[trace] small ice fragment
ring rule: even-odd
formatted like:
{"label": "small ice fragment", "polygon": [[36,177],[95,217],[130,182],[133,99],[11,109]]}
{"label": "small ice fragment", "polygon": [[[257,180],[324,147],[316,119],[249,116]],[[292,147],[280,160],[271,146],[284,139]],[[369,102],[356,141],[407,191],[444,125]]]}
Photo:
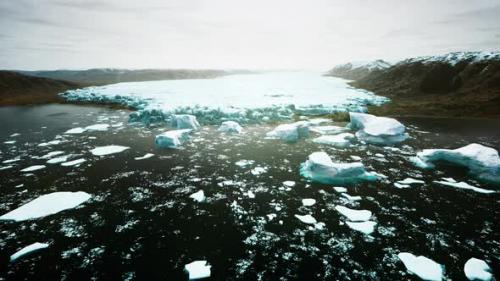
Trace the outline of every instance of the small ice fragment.
{"label": "small ice fragment", "polygon": [[462,189],[471,190],[480,193],[488,194],[493,193],[497,192],[496,191],[488,189],[485,189],[473,186],[465,182],[458,182],[440,181],[434,181],[434,182],[442,185],[454,187]]}
{"label": "small ice fragment", "polygon": [[352,196],[346,193],[342,193],[341,196],[342,196],[350,201],[358,201],[362,199],[362,197],[360,196]]}
{"label": "small ice fragment", "polygon": [[475,258],[471,258],[465,263],[464,268],[464,272],[466,276],[469,280],[474,280],[487,281],[491,280],[493,276],[492,274],[492,270],[486,262],[482,260]]}
{"label": "small ice fragment", "polygon": [[64,155],[66,156],[62,156],[50,159],[46,162],[49,164],[56,164],[64,162],[66,162],[71,155]]}
{"label": "small ice fragment", "polygon": [[14,140],[10,140],[12,141],[5,141],[2,143],[7,144],[14,144],[17,142]]}
{"label": "small ice fragment", "polygon": [[239,123],[238,123],[234,121],[223,121],[221,125],[218,130],[225,133],[236,133],[238,134],[242,132],[242,128]]}
{"label": "small ice fragment", "polygon": [[78,128],[73,128],[68,130],[65,132],[63,133],[66,134],[80,134],[84,132],[85,132],[86,129],[81,127],[76,127]]}
{"label": "small ice fragment", "polygon": [[363,233],[368,235],[369,234],[373,233],[375,227],[377,223],[372,221],[356,222],[351,222],[347,221],[346,223],[351,229],[362,232]]}
{"label": "small ice fragment", "polygon": [[284,181],[283,184],[284,186],[289,187],[293,187],[297,184],[296,183],[295,181]]}
{"label": "small ice fragment", "polygon": [[313,142],[332,146],[340,148],[344,148],[349,146],[352,140],[355,138],[353,134],[349,133],[340,133],[342,134],[332,135],[324,135],[317,138],[313,139]]}
{"label": "small ice fragment", "polygon": [[235,161],[235,165],[236,165],[243,168],[244,167],[251,165],[253,165],[255,161],[253,160],[248,160],[242,159],[244,160],[240,160],[236,162]]}
{"label": "small ice fragment", "polygon": [[83,158],[81,158],[79,159],[74,160],[67,162],[61,163],[61,166],[74,166],[79,165],[85,162],[87,160]]}
{"label": "small ice fragment", "polygon": [[206,278],[210,277],[211,273],[211,266],[204,260],[197,260],[199,261],[194,261],[190,263],[185,265],[184,270],[187,271],[189,280],[192,280]]}
{"label": "small ice fragment", "polygon": [[300,121],[290,124],[283,124],[278,126],[273,130],[267,133],[265,137],[272,139],[280,139],[286,142],[294,142],[301,138],[307,137],[309,134],[309,128],[310,124],[305,121]]}
{"label": "small ice fragment", "polygon": [[165,148],[177,148],[187,141],[189,140],[189,133],[193,130],[189,129],[182,129],[178,130],[171,130],[155,136],[155,143],[158,147]]}
{"label": "small ice fragment", "polygon": [[194,193],[189,196],[191,198],[195,201],[199,202],[203,202],[205,199],[204,191],[202,190],[200,190]]}
{"label": "small ice fragment", "polygon": [[30,172],[38,170],[43,169],[47,166],[43,165],[34,165],[29,167],[28,167],[21,170],[21,172]]}
{"label": "small ice fragment", "polygon": [[150,158],[154,156],[154,154],[150,153],[145,154],[144,156],[138,157],[133,158],[136,160],[142,160]]}
{"label": "small ice fragment", "polygon": [[49,159],[53,157],[64,153],[64,151],[54,151],[50,152],[40,157],[42,159]]}
{"label": "small ice fragment", "polygon": [[0,166],[0,172],[1,170],[5,170],[15,167],[11,165],[7,165],[5,166]]}
{"label": "small ice fragment", "polygon": [[353,155],[351,155],[350,158],[355,161],[360,161],[363,159],[361,157]]}
{"label": "small ice fragment", "polygon": [[94,125],[88,126],[83,130],[92,131],[107,131],[109,127],[109,124],[96,124]]}
{"label": "small ice fragment", "polygon": [[353,221],[367,221],[371,218],[372,214],[372,212],[368,210],[356,210],[348,208],[344,206],[335,206],[335,208],[339,213],[348,218],[348,220]]}
{"label": "small ice fragment", "polygon": [[347,188],[338,186],[333,187],[333,189],[338,193],[343,193],[347,192]]}
{"label": "small ice fragment", "polygon": [[255,194],[250,190],[247,192],[247,196],[252,199],[255,198]]}
{"label": "small ice fragment", "polygon": [[45,243],[42,243],[36,242],[34,243],[29,245],[23,248],[12,255],[10,257],[10,262],[13,262],[19,258],[24,256],[30,253],[49,247],[49,244]]}
{"label": "small ice fragment", "polygon": [[199,128],[201,126],[200,125],[194,115],[185,114],[181,114],[179,115],[173,115],[172,118],[172,126],[177,128],[178,129],[191,129],[195,130]]}
{"label": "small ice fragment", "polygon": [[403,189],[409,188],[412,186],[405,184],[400,184],[399,182],[395,182],[394,185],[396,188]]}
{"label": "small ice fragment", "polygon": [[2,163],[6,164],[16,162],[21,160],[22,159],[18,156],[19,157],[11,158],[13,159],[4,160]]}
{"label": "small ice fragment", "polygon": [[267,172],[268,168],[266,167],[257,166],[256,168],[255,166],[255,168],[251,170],[252,175],[256,175],[257,176]]}
{"label": "small ice fragment", "polygon": [[416,275],[424,280],[434,281],[438,281],[442,280],[443,276],[443,269],[441,265],[430,259],[426,257],[422,256],[416,256],[410,253],[403,252],[398,254],[399,259],[402,261],[406,268],[409,272]]}
{"label": "small ice fragment", "polygon": [[397,183],[405,185],[420,184],[424,184],[425,182],[425,181],[412,178],[409,177],[402,180],[398,181],[397,182]]}
{"label": "small ice fragment", "polygon": [[110,145],[106,146],[103,146],[97,147],[89,151],[94,155],[97,156],[101,156],[118,153],[122,152],[128,149],[129,149],[129,147],[117,145]]}
{"label": "small ice fragment", "polygon": [[302,222],[306,224],[316,224],[317,222],[315,218],[310,215],[297,215],[297,214],[294,216]]}
{"label": "small ice fragment", "polygon": [[307,198],[306,199],[302,199],[302,205],[305,206],[313,206],[316,202],[316,200],[315,199]]}

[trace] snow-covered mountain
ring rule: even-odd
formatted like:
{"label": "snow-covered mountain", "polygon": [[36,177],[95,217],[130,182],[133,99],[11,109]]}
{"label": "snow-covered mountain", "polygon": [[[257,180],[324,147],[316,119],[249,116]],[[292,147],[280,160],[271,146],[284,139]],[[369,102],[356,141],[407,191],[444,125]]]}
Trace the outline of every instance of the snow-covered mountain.
{"label": "snow-covered mountain", "polygon": [[448,53],[443,55],[431,56],[424,56],[406,59],[398,63],[409,63],[420,62],[425,63],[438,62],[447,63],[451,65],[455,65],[462,62],[473,63],[480,62],[484,62],[492,60],[500,60],[500,52],[487,52],[484,51],[480,52],[456,52]]}
{"label": "snow-covered mountain", "polygon": [[386,69],[390,67],[391,65],[388,61],[380,60],[369,61],[365,61],[351,62],[343,64],[336,66],[327,73],[327,75],[332,76],[339,77],[351,80],[356,80],[361,78],[373,71],[378,71]]}

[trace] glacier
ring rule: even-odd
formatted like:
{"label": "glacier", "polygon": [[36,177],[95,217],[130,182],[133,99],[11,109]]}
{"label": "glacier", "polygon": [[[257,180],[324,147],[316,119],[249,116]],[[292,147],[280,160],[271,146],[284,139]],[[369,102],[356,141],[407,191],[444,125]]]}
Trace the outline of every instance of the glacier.
{"label": "glacier", "polygon": [[294,71],[296,72],[268,72],[230,75],[211,79],[191,79],[119,83],[110,85],[90,87],[67,91],[61,94],[66,100],[77,102],[108,103],[119,104],[136,110],[129,117],[131,122],[142,122],[147,124],[172,121],[172,116],[176,114],[188,114],[196,116],[201,123],[208,124],[218,124],[222,121],[232,120],[241,124],[285,120],[292,118],[295,114],[308,115],[316,115],[350,111],[357,112],[366,112],[366,105],[379,105],[385,103],[388,99],[364,90],[354,88],[348,85],[346,80],[332,77],[326,77],[317,72],[312,72]]}

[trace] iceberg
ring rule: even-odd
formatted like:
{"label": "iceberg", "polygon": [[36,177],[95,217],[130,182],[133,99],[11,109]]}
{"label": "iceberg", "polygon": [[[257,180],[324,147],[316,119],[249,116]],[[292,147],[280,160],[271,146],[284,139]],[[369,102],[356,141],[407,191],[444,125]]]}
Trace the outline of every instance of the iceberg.
{"label": "iceberg", "polygon": [[361,140],[371,144],[384,145],[393,145],[401,142],[407,139],[409,135],[404,131],[406,130],[405,126],[395,119],[386,117],[378,117],[370,114],[350,112],[350,128],[357,130],[356,136]]}
{"label": "iceberg", "polygon": [[356,210],[348,208],[344,206],[335,206],[335,208],[341,215],[345,216],[349,220],[354,222],[359,221],[369,221],[372,215],[372,212],[368,210]]}
{"label": "iceberg", "polygon": [[356,222],[350,222],[348,221],[345,223],[349,226],[348,227],[352,229],[363,233],[364,234],[368,235],[374,232],[375,227],[377,224],[377,223],[372,221]]}
{"label": "iceberg", "polygon": [[44,165],[34,165],[29,167],[28,167],[21,170],[21,172],[30,172],[43,169],[47,167]]}
{"label": "iceberg", "polygon": [[36,242],[34,243],[29,245],[23,248],[10,256],[10,262],[13,262],[18,259],[26,255],[45,248],[49,247],[49,244],[45,243]]}
{"label": "iceberg", "polygon": [[471,258],[465,263],[464,268],[464,272],[468,280],[474,280],[487,281],[492,280],[493,277],[492,270],[486,262],[482,260],[475,258]]}
{"label": "iceberg", "polygon": [[199,202],[203,202],[205,199],[204,191],[202,190],[200,190],[190,195],[189,197],[193,199],[194,201]]}
{"label": "iceberg", "polygon": [[22,221],[40,218],[60,212],[69,209],[74,208],[83,203],[91,198],[91,195],[85,192],[80,191],[76,192],[55,192],[43,195],[10,212],[1,216],[0,220],[7,220]]}
{"label": "iceberg", "polygon": [[270,139],[280,139],[286,142],[294,142],[301,138],[306,138],[309,134],[309,128],[310,124],[306,121],[300,121],[290,124],[283,124],[278,126],[273,130],[267,133],[266,137]]}
{"label": "iceberg", "polygon": [[344,148],[350,145],[351,141],[355,138],[353,134],[349,133],[341,133],[337,135],[324,135],[314,139],[312,141],[316,143],[329,145],[340,148]]}
{"label": "iceberg", "polygon": [[422,256],[416,256],[410,253],[403,252],[398,254],[399,259],[402,261],[406,268],[409,272],[416,275],[420,278],[424,280],[433,281],[438,281],[442,280],[443,276],[443,267],[439,264],[432,260],[426,257]]}
{"label": "iceberg", "polygon": [[155,139],[155,143],[158,147],[165,148],[177,148],[187,141],[189,140],[189,133],[193,130],[189,129],[181,129],[179,130],[170,130],[156,136]]}
{"label": "iceberg", "polygon": [[234,121],[223,121],[221,125],[218,130],[225,133],[236,133],[238,134],[242,132],[242,128],[239,123],[238,123]]}
{"label": "iceberg", "polygon": [[310,154],[307,161],[301,164],[300,171],[301,176],[323,184],[352,184],[361,181],[374,181],[378,179],[378,175],[366,171],[364,166],[361,162],[347,163],[334,163],[328,155],[324,152],[315,152]]}
{"label": "iceberg", "polygon": [[210,277],[211,273],[211,267],[206,260],[198,260],[185,265],[184,270],[188,273],[188,277],[190,281],[191,280],[206,278]]}
{"label": "iceberg", "polygon": [[460,166],[467,167],[473,176],[483,181],[495,183],[500,183],[500,158],[497,150],[475,143],[456,149],[426,149],[418,153],[416,157],[413,161],[418,166],[424,168],[433,168],[435,162],[442,161],[448,162]]}
{"label": "iceberg", "polygon": [[89,151],[94,155],[97,156],[103,156],[111,154],[119,153],[124,151],[130,148],[130,147],[123,146],[117,145],[110,145],[106,146],[103,146],[97,147]]}
{"label": "iceberg", "polygon": [[194,115],[184,114],[176,114],[172,116],[172,126],[177,128],[178,129],[191,129],[195,130],[199,128],[200,126],[195,116]]}

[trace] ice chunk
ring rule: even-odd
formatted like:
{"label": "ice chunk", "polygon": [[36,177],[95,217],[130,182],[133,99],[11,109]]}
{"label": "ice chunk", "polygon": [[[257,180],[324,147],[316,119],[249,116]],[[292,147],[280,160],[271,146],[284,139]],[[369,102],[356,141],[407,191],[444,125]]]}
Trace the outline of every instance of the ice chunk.
{"label": "ice chunk", "polygon": [[193,130],[189,129],[181,129],[179,130],[175,130],[167,131],[163,133],[156,136],[155,139],[155,143],[158,147],[165,148],[177,148],[183,144],[185,142],[189,140],[189,133]]}
{"label": "ice chunk", "polygon": [[327,126],[318,126],[310,127],[310,131],[324,135],[333,135],[345,132],[348,130],[347,128],[338,126],[329,125]]}
{"label": "ice chunk", "polygon": [[145,154],[144,156],[138,157],[133,158],[136,160],[142,160],[150,158],[154,156],[154,154],[150,153]]}
{"label": "ice chunk", "polygon": [[57,213],[69,209],[74,208],[91,198],[91,195],[85,192],[79,191],[77,192],[55,192],[43,195],[12,211],[1,216],[0,220],[8,220],[21,221],[39,218]]}
{"label": "ice chunk", "polygon": [[2,163],[6,164],[11,163],[17,162],[21,160],[21,159],[19,156],[11,159],[4,160]]}
{"label": "ice chunk", "polygon": [[60,163],[65,162],[69,159],[70,156],[71,158],[71,155],[64,155],[66,156],[62,156],[50,159],[46,162],[49,164],[56,164]]}
{"label": "ice chunk", "polygon": [[97,147],[89,151],[94,155],[97,156],[103,156],[111,154],[119,153],[124,151],[130,148],[130,147],[123,146],[117,145],[110,145],[106,146],[103,146]]}
{"label": "ice chunk", "polygon": [[377,223],[372,221],[356,222],[351,222],[347,221],[346,223],[348,226],[348,227],[352,229],[363,233],[368,235],[374,232],[374,229]]}
{"label": "ice chunk", "polygon": [[307,137],[309,134],[309,128],[310,124],[305,121],[300,121],[290,124],[283,124],[278,126],[273,130],[267,133],[265,137],[272,139],[280,139],[286,142],[294,142],[301,138]]}
{"label": "ice chunk", "polygon": [[87,131],[107,131],[110,126],[108,125],[110,124],[93,124],[95,125],[91,125],[84,128]]}
{"label": "ice chunk", "polygon": [[188,273],[189,277],[188,276],[189,280],[192,280],[206,278],[210,277],[211,273],[211,267],[206,260],[198,260],[185,265],[184,270]]}
{"label": "ice chunk", "polygon": [[376,174],[367,172],[364,166],[361,162],[347,163],[334,163],[328,155],[324,152],[315,152],[310,154],[307,161],[301,164],[300,173],[303,177],[325,184],[350,184],[365,180],[368,181],[373,181],[378,179]]}
{"label": "ice chunk", "polygon": [[64,153],[64,151],[54,151],[50,152],[40,157],[40,159],[49,159],[53,157]]}
{"label": "ice chunk", "polygon": [[491,272],[492,270],[486,262],[482,260],[475,258],[471,258],[465,263],[464,268],[464,272],[466,276],[469,280],[476,280],[487,281],[492,280],[493,276]]}
{"label": "ice chunk", "polygon": [[347,188],[343,187],[336,186],[332,188],[338,193],[343,193],[347,192]]}
{"label": "ice chunk", "polygon": [[372,214],[372,212],[368,210],[356,210],[348,208],[344,206],[335,206],[335,209],[341,214],[351,221],[367,221],[371,218]]}
{"label": "ice chunk", "polygon": [[315,218],[310,215],[297,215],[297,214],[294,216],[302,222],[306,224],[316,224],[317,222]]}
{"label": "ice chunk", "polygon": [[30,172],[46,168],[46,166],[44,165],[35,165],[28,167],[21,170],[21,172]]}
{"label": "ice chunk", "polygon": [[199,202],[203,202],[205,199],[204,191],[202,190],[200,190],[194,193],[189,196],[191,198],[195,201]]}
{"label": "ice chunk", "polygon": [[398,254],[399,259],[403,262],[407,270],[411,273],[416,275],[424,280],[434,281],[438,281],[442,280],[443,276],[443,269],[441,265],[430,259],[426,257],[422,256],[416,256],[410,253],[403,252]]}
{"label": "ice chunk", "polygon": [[236,165],[243,168],[244,167],[251,165],[253,165],[255,161],[253,160],[248,160],[242,159],[244,160],[240,160],[236,162],[235,161],[235,165]]}
{"label": "ice chunk", "polygon": [[80,134],[86,131],[86,129],[81,127],[76,127],[78,128],[73,128],[68,130],[65,132],[63,133],[66,134]]}
{"label": "ice chunk", "polygon": [[267,172],[268,168],[266,167],[257,166],[256,168],[255,166],[255,168],[251,170],[251,174],[257,176]]}
{"label": "ice chunk", "polygon": [[358,201],[362,199],[362,197],[360,196],[352,196],[346,193],[343,193],[340,195],[350,201]]}
{"label": "ice chunk", "polygon": [[223,121],[221,125],[218,130],[225,133],[236,133],[238,134],[242,132],[242,128],[239,123],[238,123],[234,121]]}
{"label": "ice chunk", "polygon": [[36,242],[34,243],[29,245],[23,248],[10,256],[10,262],[13,262],[19,258],[39,250],[49,247],[49,244],[45,243]]}
{"label": "ice chunk", "polygon": [[296,183],[295,181],[284,181],[283,184],[284,186],[289,187],[293,187],[297,184]]}
{"label": "ice chunk", "polygon": [[351,142],[354,138],[354,135],[350,133],[340,133],[342,134],[334,135],[324,135],[317,138],[313,139],[313,142],[321,144],[331,145],[332,146],[342,148],[349,146]]}
{"label": "ice chunk", "polygon": [[424,184],[425,182],[425,181],[412,178],[409,177],[402,180],[398,181],[397,182],[397,183],[405,185],[418,184]]}
{"label": "ice chunk", "polygon": [[74,160],[67,162],[61,163],[61,166],[76,166],[81,164],[87,161],[85,160],[87,159],[81,158],[79,159]]}
{"label": "ice chunk", "polygon": [[417,153],[417,159],[414,159],[414,163],[420,161],[420,167],[427,168],[432,168],[434,163],[438,161],[444,161],[469,168],[472,175],[482,180],[496,183],[500,183],[500,158],[498,153],[495,149],[478,144],[473,143],[466,146],[454,150],[448,149],[426,149],[421,152]]}
{"label": "ice chunk", "polygon": [[394,119],[386,117],[378,117],[370,114],[350,112],[350,124],[351,128],[358,130],[356,135],[359,139],[371,144],[386,145],[390,145],[398,143],[407,139],[408,135],[405,131],[406,130],[405,126],[398,121]]}
{"label": "ice chunk", "polygon": [[463,189],[471,190],[479,193],[483,193],[487,194],[494,193],[496,192],[493,190],[485,189],[473,186],[465,182],[459,182],[439,181],[433,181],[436,183],[443,185],[454,187],[458,188]]}
{"label": "ice chunk", "polygon": [[195,130],[199,128],[201,126],[200,125],[194,115],[184,114],[179,114],[177,115],[173,115],[172,118],[172,126],[176,127],[178,129],[191,129]]}
{"label": "ice chunk", "polygon": [[302,199],[302,205],[305,206],[314,206],[312,205],[316,204],[316,200],[315,199],[307,198],[306,199]]}

